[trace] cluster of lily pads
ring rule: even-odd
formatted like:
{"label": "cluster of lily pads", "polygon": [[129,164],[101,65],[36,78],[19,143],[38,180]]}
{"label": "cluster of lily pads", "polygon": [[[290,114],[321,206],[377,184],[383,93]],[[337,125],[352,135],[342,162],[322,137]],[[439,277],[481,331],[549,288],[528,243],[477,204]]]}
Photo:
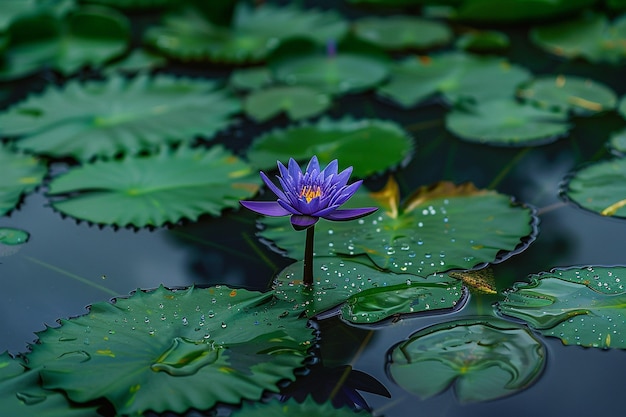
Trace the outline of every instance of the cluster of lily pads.
{"label": "cluster of lily pads", "polygon": [[[416,151],[409,131],[390,119],[328,116],[342,95],[371,92],[383,103],[410,110],[437,99],[449,108],[444,128],[462,140],[490,145],[536,146],[566,135],[578,118],[614,111],[626,117],[626,100],[601,82],[567,74],[537,74],[496,54],[506,49],[510,40],[503,32],[459,32],[456,21],[507,21],[511,17],[485,0],[451,1],[448,6],[429,9],[428,0],[367,1],[386,5],[424,6],[422,16],[361,17],[350,20],[334,11],[241,2],[149,0],[11,0],[0,3],[0,80],[14,80],[45,73],[61,79],[0,110],[0,216],[10,214],[30,192],[43,185],[52,207],[64,215],[94,224],[138,228],[171,226],[195,221],[202,215],[220,216],[239,207],[239,200],[254,198],[262,185],[256,171],[272,169],[278,160],[307,160],[315,153],[323,164],[337,158],[359,178],[380,176],[405,165]],[[401,317],[462,309],[471,291],[503,295],[490,315],[473,320],[455,320],[420,330],[390,350],[388,369],[393,381],[423,399],[453,387],[460,402],[485,401],[512,394],[533,384],[545,366],[546,350],[537,334],[560,338],[564,344],[625,349],[624,267],[593,267],[561,269],[540,273],[500,294],[486,267],[523,251],[538,235],[536,210],[494,190],[444,181],[422,186],[405,197],[391,174],[380,191],[358,190],[346,207],[379,207],[371,217],[340,223],[320,222],[317,227],[313,286],[302,286],[303,240],[284,218],[261,218],[259,236],[295,262],[272,278],[272,291],[258,292],[220,286],[146,290],[92,305],[85,316],[59,320],[60,326],[43,330],[27,354],[0,356],[0,409],[18,416],[126,416],[211,409],[219,404],[244,404],[231,415],[354,415],[351,407],[335,408],[312,399],[262,402],[263,393],[282,393],[285,381],[300,380],[315,361],[317,332],[309,325],[324,312],[357,326],[386,325]],[[547,51],[566,57],[613,64],[625,63],[623,20],[588,11],[561,23],[538,24],[530,32],[531,40]],[[569,176],[562,193],[580,205],[605,216],[624,217],[626,200],[621,184],[626,176],[626,134],[622,130],[609,141],[616,158],[583,167]],[[228,138],[239,122],[284,122],[252,139],[242,153],[229,150]],[[545,1],[535,16],[522,0],[506,3],[529,19],[572,12],[594,3],[590,1]],[[132,48],[132,22],[126,10],[157,10],[162,18],[140,34],[142,49]],[[221,78],[184,76],[154,69],[167,64],[220,66],[227,69]],[[0,247],[23,244],[29,237],[18,229],[0,228]],[[619,0],[608,3],[620,11]]]}

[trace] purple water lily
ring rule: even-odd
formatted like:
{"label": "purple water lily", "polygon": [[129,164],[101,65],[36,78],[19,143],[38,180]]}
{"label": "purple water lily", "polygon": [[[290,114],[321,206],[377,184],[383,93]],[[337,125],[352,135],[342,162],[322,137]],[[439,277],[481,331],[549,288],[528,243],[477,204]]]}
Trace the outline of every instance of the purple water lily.
{"label": "purple water lily", "polygon": [[352,166],[339,173],[337,160],[333,160],[321,171],[317,157],[313,155],[304,173],[294,159],[290,159],[287,169],[281,162],[277,163],[280,173],[278,178],[282,191],[262,172],[259,172],[264,182],[274,194],[278,197],[278,201],[240,201],[243,206],[260,214],[271,216],[284,216],[291,215],[291,223],[295,230],[302,230],[311,227],[321,218],[337,221],[353,220],[370,214],[378,209],[374,207],[350,209],[339,209],[356,191],[362,183],[361,179],[348,186],[347,182],[352,172]]}
{"label": "purple water lily", "polygon": [[313,260],[314,226],[320,218],[336,221],[343,221],[356,219],[372,213],[378,209],[374,207],[347,209],[339,208],[353,195],[361,184],[361,180],[349,185],[347,183],[352,171],[352,166],[339,173],[337,160],[333,160],[321,171],[317,157],[313,155],[304,173],[294,159],[290,159],[287,168],[280,162],[277,163],[280,174],[277,178],[283,190],[281,190],[261,171],[260,175],[270,190],[279,198],[275,201],[239,201],[243,206],[257,213],[269,216],[291,216],[291,224],[295,230],[307,230],[304,259],[303,282],[305,286],[313,285]]}

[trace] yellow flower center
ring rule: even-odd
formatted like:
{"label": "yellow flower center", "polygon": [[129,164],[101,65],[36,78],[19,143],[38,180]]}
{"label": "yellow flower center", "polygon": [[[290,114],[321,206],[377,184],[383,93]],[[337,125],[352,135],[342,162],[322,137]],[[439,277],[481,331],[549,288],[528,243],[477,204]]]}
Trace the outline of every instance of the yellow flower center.
{"label": "yellow flower center", "polygon": [[302,187],[302,188],[299,195],[300,197],[304,197],[308,203],[313,199],[322,195],[322,191],[320,186],[310,186],[309,185]]}

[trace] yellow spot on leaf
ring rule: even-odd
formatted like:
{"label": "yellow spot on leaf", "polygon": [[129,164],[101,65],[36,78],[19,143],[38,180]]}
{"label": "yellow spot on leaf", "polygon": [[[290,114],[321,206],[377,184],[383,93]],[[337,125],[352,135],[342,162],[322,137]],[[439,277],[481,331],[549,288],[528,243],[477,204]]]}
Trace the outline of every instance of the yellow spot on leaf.
{"label": "yellow spot on leaf", "polygon": [[626,199],[623,199],[609,206],[601,211],[601,214],[605,216],[613,216],[617,211],[619,209],[625,206],[626,206]]}
{"label": "yellow spot on leaf", "polygon": [[399,213],[398,211],[400,199],[400,192],[399,187],[394,178],[390,176],[385,186],[380,191],[371,193],[370,196],[379,203],[381,207],[385,210],[387,215],[392,218],[397,218]]}
{"label": "yellow spot on leaf", "polygon": [[97,354],[114,358],[115,356],[115,354],[109,349],[100,349],[102,350],[97,350],[96,353]]}
{"label": "yellow spot on leaf", "polygon": [[234,289],[230,292],[229,296],[231,297],[235,297],[237,295],[237,291],[238,290]]}
{"label": "yellow spot on leaf", "polygon": [[36,177],[32,177],[22,177],[19,179],[19,183],[22,184],[35,184],[39,182],[39,179]]}

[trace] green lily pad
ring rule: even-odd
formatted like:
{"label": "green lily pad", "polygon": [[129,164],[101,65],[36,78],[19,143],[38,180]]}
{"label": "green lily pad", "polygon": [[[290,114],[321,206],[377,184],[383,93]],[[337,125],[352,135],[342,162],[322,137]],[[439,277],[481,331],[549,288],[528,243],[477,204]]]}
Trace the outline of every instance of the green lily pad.
{"label": "green lily pad", "polygon": [[148,150],[153,150],[164,144],[190,143],[199,135],[210,137],[230,123],[228,117],[240,109],[239,103],[224,92],[215,90],[215,83],[211,81],[180,78],[162,75],[151,79],[145,73],[129,81],[119,75],[111,77],[107,82],[89,82],[82,84],[77,81],[71,81],[62,89],[51,87],[40,95],[31,96],[0,115],[0,133],[9,136],[23,136],[17,143],[18,147],[34,152],[59,157],[71,156],[80,160],[88,160],[98,156],[108,157],[124,153],[137,153]]}
{"label": "green lily pad", "polygon": [[579,170],[569,177],[565,189],[565,195],[577,204],[586,209],[600,214],[604,216],[609,216],[626,218],[626,159],[620,158],[596,163],[586,166]]}
{"label": "green lily pad", "polygon": [[233,71],[229,79],[229,84],[233,86],[234,88],[242,90],[256,90],[266,86],[272,83],[272,74],[268,67],[265,66],[261,67],[257,67],[238,69]]}
{"label": "green lily pad", "polygon": [[74,7],[74,0],[4,0],[0,2],[0,33],[8,29],[13,21],[22,16],[43,10],[56,16],[62,16]]}
{"label": "green lily pad", "polygon": [[482,57],[459,52],[451,52],[432,56],[408,57],[391,67],[390,81],[377,90],[378,94],[403,107],[412,107],[421,103],[427,99],[441,94],[447,103],[452,104],[468,101],[480,103],[489,100],[513,97],[518,86],[522,83],[529,80],[531,76],[530,72],[501,58],[493,57]]}
{"label": "green lily pad", "polygon": [[618,156],[622,157],[626,155],[626,128],[612,134],[609,140],[609,146]]}
{"label": "green lily pad", "polygon": [[413,275],[392,273],[378,270],[354,259],[345,259],[327,256],[314,258],[314,287],[305,287],[302,282],[303,262],[295,262],[279,273],[274,283],[274,290],[277,297],[290,302],[294,311],[302,311],[305,316],[311,317],[341,305],[340,313],[343,319],[352,323],[363,324],[374,323],[398,315],[457,308],[461,306],[467,298],[461,282],[441,275],[433,275],[426,278]]}
{"label": "green lily pad", "polygon": [[511,291],[506,294],[506,298],[496,305],[502,314],[524,320],[533,328],[545,335],[560,338],[563,343],[590,347],[626,349],[626,318],[624,307],[626,303],[626,293],[624,289],[623,281],[626,276],[626,268],[622,267],[595,267],[558,269],[532,276],[530,283],[517,283]]}
{"label": "green lily pad", "polygon": [[[313,124],[305,123],[269,132],[254,140],[248,151],[247,157],[252,165],[263,170],[275,169],[277,160],[285,161],[291,158],[300,161],[309,160],[311,155],[317,155],[321,164],[326,164],[335,159],[340,160],[342,164],[353,167],[353,175],[363,178],[375,173],[379,173],[405,162],[409,159],[413,150],[413,139],[395,122],[371,119],[356,120],[347,117],[339,120],[324,118]],[[369,152],[362,152],[365,148]]]}
{"label": "green lily pad", "polygon": [[0,79],[9,79],[26,76],[43,68],[50,67],[65,74],[71,74],[86,66],[98,67],[109,61],[121,56],[126,52],[130,41],[130,24],[127,17],[111,9],[92,6],[82,8],[61,18],[45,11],[20,17],[13,22],[8,30],[10,41],[3,56],[4,60],[0,66]]}
{"label": "green lily pad", "polygon": [[14,255],[20,249],[23,244],[27,242],[30,236],[28,232],[18,229],[6,227],[0,227],[0,257],[4,257]]}
{"label": "green lily pad", "polygon": [[455,19],[482,22],[495,22],[499,23],[508,22],[520,23],[521,21],[547,19],[553,17],[568,14],[592,6],[597,0],[509,0],[502,2],[491,0],[463,0],[453,15]]}
{"label": "green lily pad", "polygon": [[472,52],[491,52],[504,51],[510,47],[510,39],[505,33],[493,30],[486,30],[482,31],[472,31],[464,34],[457,39],[456,44],[456,48]]}
{"label": "green lily pad", "polygon": [[176,151],[163,150],[157,155],[142,157],[128,157],[122,160],[100,161],[74,168],[52,180],[47,194],[53,197],[52,207],[65,214],[92,223],[134,227],[161,226],[167,223],[175,223],[182,219],[196,220],[202,214],[220,215],[221,210],[228,207],[239,207],[239,200],[251,197],[258,191],[260,180],[250,167],[221,146],[216,146],[208,150],[180,148]]}
{"label": "green lily pad", "polygon": [[540,77],[518,90],[518,96],[544,108],[556,109],[563,112],[570,111],[578,115],[594,114],[613,109],[617,106],[617,97],[613,90],[601,83],[575,76],[557,75],[559,76],[546,76]]}
{"label": "green lily pad", "polygon": [[[424,276],[453,269],[471,269],[479,265],[498,262],[524,248],[535,238],[535,227],[536,219],[530,208],[512,203],[511,198],[493,191],[479,190],[470,184],[455,185],[446,181],[418,189],[401,204],[398,185],[391,179],[385,188],[375,193],[368,193],[361,189],[346,203],[345,207],[380,207],[379,211],[365,218],[352,221],[335,222],[321,221],[315,225],[315,256],[345,256],[366,255],[378,268],[396,273],[404,273]],[[304,259],[304,237],[292,231],[288,217],[262,218],[261,223],[266,226],[259,234],[284,251],[287,256],[296,259]]]}
{"label": "green lily pad", "polygon": [[319,404],[309,396],[302,402],[298,402],[294,399],[290,399],[286,401],[273,400],[266,403],[258,403],[244,402],[239,410],[234,411],[231,415],[233,417],[264,417],[268,416],[277,417],[281,416],[294,417],[367,417],[373,415],[365,410],[361,410],[355,411],[349,407],[335,408],[330,401]]}
{"label": "green lily pad", "polygon": [[500,320],[490,318],[486,319],[462,320],[438,324],[416,332],[407,340],[395,346],[390,353],[387,368],[391,376],[401,387],[423,399],[432,397],[451,387],[460,403],[472,403],[488,401],[514,394],[528,387],[536,381],[545,365],[546,351],[543,345],[526,329],[514,324]]}
{"label": "green lily pad", "polygon": [[618,111],[620,115],[626,119],[626,96],[623,96],[620,100],[618,106]]}
{"label": "green lily pad", "polygon": [[328,95],[307,87],[301,86],[275,86],[262,90],[258,90],[251,93],[246,97],[243,104],[245,112],[251,117],[257,121],[262,122],[285,112],[291,120],[297,120],[315,116],[323,112],[331,106],[331,99]]}
{"label": "green lily pad", "polygon": [[166,16],[162,27],[149,28],[144,39],[149,45],[167,56],[185,61],[200,60],[238,64],[263,61],[283,40],[292,37],[306,37],[322,43],[332,40],[340,39],[347,30],[347,23],[334,12],[311,9],[304,11],[296,7],[278,7],[267,4],[252,9],[242,1],[236,9],[231,27],[223,27],[212,24],[198,11],[190,9]]}
{"label": "green lily pad", "polygon": [[374,87],[386,79],[388,75],[388,65],[386,61],[375,56],[351,52],[340,52],[335,55],[308,54],[298,55],[283,59],[273,66],[273,73],[275,79],[288,85],[301,85],[308,86],[327,93],[338,95],[363,91]]}
{"label": "green lily pad", "polygon": [[78,0],[82,3],[93,4],[98,4],[125,10],[148,9],[161,8],[165,6],[170,6],[176,4],[176,0]]}
{"label": "green lily pad", "polygon": [[508,99],[481,102],[475,105],[453,110],[446,115],[445,125],[448,130],[459,138],[471,142],[486,143],[491,145],[506,146],[524,146],[541,145],[554,141],[568,133],[570,126],[567,122],[567,113],[548,110],[521,103]]}
{"label": "green lily pad", "polygon": [[107,66],[105,72],[110,75],[115,72],[121,72],[127,74],[136,74],[143,71],[150,71],[165,66],[167,60],[163,57],[159,55],[156,55],[144,49],[135,49],[127,56],[122,60]]}
{"label": "green lily pad", "polygon": [[31,417],[96,417],[101,415],[96,412],[96,407],[80,407],[70,404],[62,393],[46,390],[40,387],[39,374],[36,370],[26,371],[25,366],[21,361],[13,358],[6,352],[0,355],[0,408],[4,414],[8,416]]}
{"label": "green lily pad", "polygon": [[15,208],[24,194],[29,192],[36,188],[41,182],[47,171],[46,167],[36,158],[32,156],[19,154],[9,151],[7,147],[0,144],[0,167],[2,167],[2,174],[0,177],[0,216],[4,215]]}
{"label": "green lily pad", "polygon": [[139,415],[145,411],[182,413],[191,408],[205,410],[218,403],[238,403],[243,399],[259,400],[265,390],[278,392],[277,383],[285,379],[294,380],[294,369],[302,367],[313,337],[304,320],[299,320],[296,315],[283,313],[289,308],[288,303],[275,299],[272,294],[217,286],[204,289],[169,290],[161,287],[153,291],[138,291],[128,298],[119,298],[113,303],[99,303],[92,305],[87,315],[67,320],[61,320],[59,328],[49,328],[38,334],[39,341],[28,355],[29,367],[40,367],[45,388],[64,391],[73,401],[83,403],[103,397],[110,401],[120,415]]}
{"label": "green lily pad", "polygon": [[551,53],[568,58],[584,58],[594,63],[605,62],[613,64],[623,63],[626,58],[626,16],[622,16],[611,23],[606,16],[594,13],[587,13],[576,19],[535,28],[531,30],[531,38],[538,46]]}
{"label": "green lily pad", "polygon": [[431,48],[444,45],[450,42],[453,35],[451,30],[444,24],[436,21],[410,16],[386,16],[384,17],[367,17],[356,20],[353,24],[353,29],[357,37],[377,45],[382,48],[394,50],[410,48],[423,49]]}

